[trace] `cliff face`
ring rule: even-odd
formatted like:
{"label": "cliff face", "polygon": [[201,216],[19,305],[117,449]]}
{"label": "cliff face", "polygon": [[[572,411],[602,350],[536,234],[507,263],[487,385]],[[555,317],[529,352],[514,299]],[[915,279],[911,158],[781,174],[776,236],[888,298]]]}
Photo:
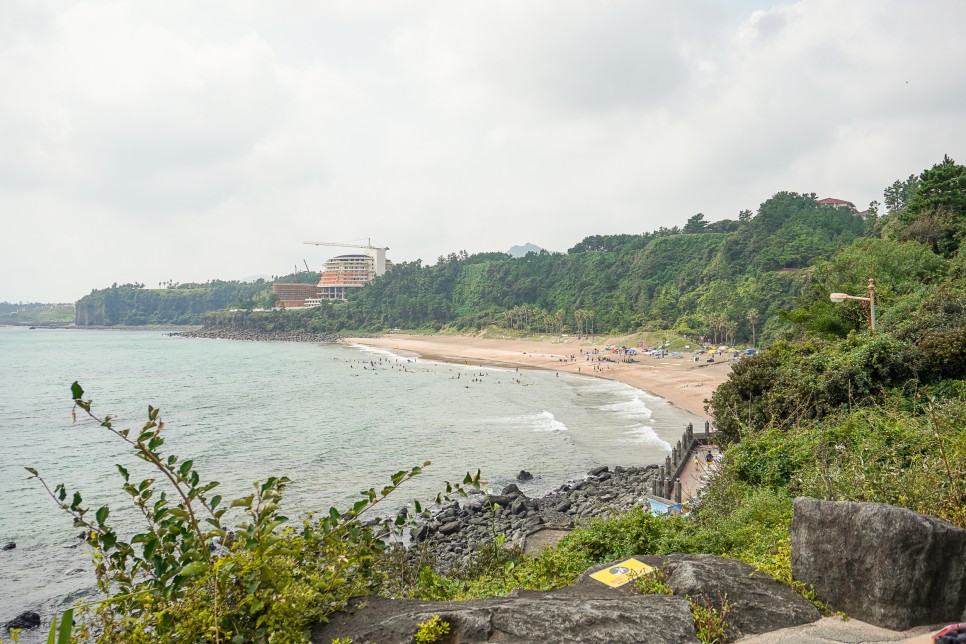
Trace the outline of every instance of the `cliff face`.
{"label": "cliff face", "polygon": [[101,303],[90,296],[86,296],[75,303],[75,324],[79,326],[98,325],[109,325],[114,324],[109,319]]}

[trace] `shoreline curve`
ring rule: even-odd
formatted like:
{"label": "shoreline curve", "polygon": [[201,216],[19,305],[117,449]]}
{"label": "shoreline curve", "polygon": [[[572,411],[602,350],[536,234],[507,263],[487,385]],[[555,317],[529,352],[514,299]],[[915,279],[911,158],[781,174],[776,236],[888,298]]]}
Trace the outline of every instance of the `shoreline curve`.
{"label": "shoreline curve", "polygon": [[[706,404],[714,390],[727,379],[731,371],[731,364],[727,359],[713,363],[693,362],[685,358],[661,358],[639,355],[634,363],[598,363],[584,359],[584,351],[602,350],[604,346],[622,344],[619,337],[576,338],[572,336],[559,338],[489,338],[461,335],[415,335],[394,333],[374,337],[342,338],[344,342],[372,347],[412,353],[425,360],[449,363],[523,367],[562,372],[619,381],[664,399],[676,406],[698,416],[707,417]],[[594,364],[600,364],[602,371],[594,370]]]}

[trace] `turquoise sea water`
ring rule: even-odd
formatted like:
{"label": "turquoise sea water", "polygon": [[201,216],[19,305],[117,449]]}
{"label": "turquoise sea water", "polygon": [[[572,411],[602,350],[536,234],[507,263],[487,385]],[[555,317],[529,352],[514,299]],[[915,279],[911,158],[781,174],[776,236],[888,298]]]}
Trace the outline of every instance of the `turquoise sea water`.
{"label": "turquoise sea water", "polygon": [[50,330],[0,327],[0,544],[15,541],[18,549],[0,554],[0,624],[26,608],[48,614],[79,596],[92,584],[87,559],[69,519],[22,468],[35,466],[52,486],[62,482],[82,492],[87,506],[109,505],[119,528],[133,532],[137,520],[121,490],[115,462],[147,477],[145,466],[129,455],[118,440],[92,422],[71,423],[70,383],[78,379],[98,414],[117,414],[119,426],[136,428],[145,422],[148,404],[159,407],[167,426],[166,452],[192,458],[203,479],[218,480],[225,498],[245,494],[252,482],[277,474],[292,478],[283,506],[290,517],[352,503],[361,489],[386,484],[391,473],[430,460],[434,464],[391,499],[390,508],[414,498],[431,499],[444,483],[479,467],[493,489],[508,484],[522,468],[536,477],[520,487],[529,495],[540,495],[600,464],[639,465],[661,461],[686,424],[701,420],[639,390],[613,381],[550,372],[441,364],[345,344],[269,343],[176,338],[157,331]]}

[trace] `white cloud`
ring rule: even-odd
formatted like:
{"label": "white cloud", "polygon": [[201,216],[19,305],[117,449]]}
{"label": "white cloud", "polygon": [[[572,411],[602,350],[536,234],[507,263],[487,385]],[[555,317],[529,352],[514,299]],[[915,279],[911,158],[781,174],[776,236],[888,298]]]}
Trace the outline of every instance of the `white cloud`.
{"label": "white cloud", "polygon": [[430,260],[456,250],[504,250],[525,240],[562,251],[590,233],[637,232],[679,224],[699,210],[711,219],[730,217],[784,189],[843,197],[863,206],[893,180],[932,165],[946,153],[963,161],[966,80],[959,26],[966,23],[966,5],[954,0],[919,6],[896,0],[694,3],[560,1],[468,3],[438,2],[212,2],[120,3],[97,0],[71,3],[13,0],[0,5],[0,201],[5,231],[0,238],[0,300],[70,300],[115,281],[190,281],[287,272],[304,258],[317,267],[326,253],[300,242],[368,238],[391,247],[393,260]]}

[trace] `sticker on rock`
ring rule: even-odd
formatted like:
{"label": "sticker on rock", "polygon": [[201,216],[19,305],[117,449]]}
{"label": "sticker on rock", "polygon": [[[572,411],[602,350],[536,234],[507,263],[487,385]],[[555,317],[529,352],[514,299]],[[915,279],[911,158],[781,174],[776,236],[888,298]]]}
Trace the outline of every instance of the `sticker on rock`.
{"label": "sticker on rock", "polygon": [[642,574],[651,572],[654,568],[634,559],[628,559],[615,565],[592,574],[591,578],[611,587],[619,587],[631,581]]}

